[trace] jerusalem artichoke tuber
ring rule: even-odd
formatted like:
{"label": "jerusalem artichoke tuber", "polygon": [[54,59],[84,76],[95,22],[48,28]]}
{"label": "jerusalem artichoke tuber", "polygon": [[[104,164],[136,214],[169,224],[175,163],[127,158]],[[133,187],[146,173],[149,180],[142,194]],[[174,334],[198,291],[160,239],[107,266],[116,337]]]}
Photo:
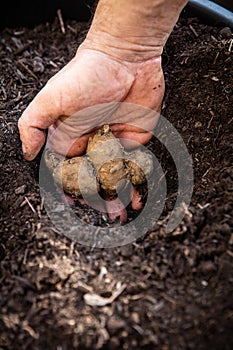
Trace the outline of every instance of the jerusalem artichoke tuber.
{"label": "jerusalem artichoke tuber", "polygon": [[[151,155],[139,149],[130,152],[126,152],[118,139],[114,137],[108,125],[104,125],[94,136],[89,138],[86,155],[79,157],[75,157],[61,161],[58,156],[48,149],[45,153],[45,163],[52,174],[55,181],[61,185],[65,192],[75,197],[79,197],[85,195],[89,196],[97,192],[101,189],[108,197],[114,197],[126,181],[130,181],[134,186],[138,186],[144,184],[148,176],[152,173],[153,167],[153,161]],[[78,175],[82,165],[82,176]],[[80,185],[82,181],[82,187]]]}

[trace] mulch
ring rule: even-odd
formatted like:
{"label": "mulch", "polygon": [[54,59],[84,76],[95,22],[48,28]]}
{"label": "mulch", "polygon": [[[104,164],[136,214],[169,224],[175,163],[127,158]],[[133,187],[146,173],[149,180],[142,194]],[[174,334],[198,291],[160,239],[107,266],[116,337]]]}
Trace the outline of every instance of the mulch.
{"label": "mulch", "polygon": [[[32,28],[20,27],[2,29],[0,40],[1,63],[0,110],[0,324],[0,349],[28,350],[109,349],[149,349],[172,350],[189,349],[208,350],[231,350],[233,346],[232,330],[233,324],[233,232],[233,201],[232,133],[233,125],[232,35],[229,29],[204,23],[197,18],[188,16],[183,12],[166,45],[163,55],[163,66],[166,82],[166,91],[162,113],[181,134],[194,162],[194,190],[191,202],[184,218],[175,231],[170,234],[166,234],[166,222],[175,200],[177,189],[177,177],[175,168],[166,149],[154,139],[148,145],[167,172],[168,195],[163,214],[151,231],[131,244],[109,249],[99,249],[78,244],[57,231],[44,208],[38,183],[38,176],[41,154],[32,162],[25,161],[22,156],[17,125],[17,121],[22,112],[47,80],[66,64],[73,56],[77,47],[85,37],[89,23],[65,20],[66,31],[63,35],[58,18],[51,23],[45,23]],[[82,207],[78,213],[91,221],[96,214],[87,207]],[[108,301],[102,306],[97,306],[93,294]]]}

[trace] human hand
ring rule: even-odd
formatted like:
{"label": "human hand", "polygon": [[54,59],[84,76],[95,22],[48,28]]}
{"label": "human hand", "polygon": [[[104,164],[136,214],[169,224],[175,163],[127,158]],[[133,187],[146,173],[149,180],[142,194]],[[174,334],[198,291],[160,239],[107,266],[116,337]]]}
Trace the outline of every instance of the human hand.
{"label": "human hand", "polygon": [[[112,132],[118,137],[130,139],[143,144],[149,141],[151,135],[144,129],[153,130],[156,123],[154,115],[147,119],[147,124],[145,128],[145,119],[143,115],[135,120],[123,111],[120,120],[119,112],[105,117],[93,112],[87,113],[83,116],[77,113],[91,106],[115,102],[124,102],[133,103],[159,111],[164,92],[164,84],[160,58],[157,57],[144,62],[134,63],[123,61],[118,61],[107,55],[94,50],[85,49],[85,43],[77,52],[76,56],[59,72],[49,80],[45,87],[40,91],[21,116],[18,123],[25,159],[30,160],[34,159],[44,144],[46,139],[45,130],[50,127],[50,133],[63,123],[62,129],[63,133],[53,146],[55,152],[65,154],[69,157],[84,154],[89,136],[98,128],[105,124],[110,124]],[[77,118],[72,117],[69,122],[67,118],[77,114]],[[106,105],[103,105],[103,115]]]}
{"label": "human hand", "polygon": [[[52,78],[48,82],[29,105],[22,115],[18,123],[25,159],[32,161],[46,141],[46,129],[49,128],[48,142],[53,150],[69,157],[80,155],[85,152],[89,137],[102,125],[108,123],[115,136],[120,138],[134,141],[138,144],[144,144],[149,141],[152,135],[149,131],[153,129],[157,121],[154,113],[135,117],[122,110],[114,111],[103,116],[106,107],[111,102],[126,102],[147,107],[159,112],[164,92],[164,83],[160,57],[156,57],[144,62],[130,62],[117,60],[107,54],[86,48],[84,43],[78,51],[74,59]],[[132,195],[132,205],[136,210],[141,208],[140,200],[135,192]],[[118,202],[115,217],[123,210],[122,205]],[[78,113],[86,109],[87,113]],[[96,105],[98,105],[98,112],[96,115]],[[110,201],[107,206],[111,206]]]}
{"label": "human hand", "polygon": [[[151,137],[158,118],[151,110],[159,112],[164,93],[164,80],[161,65],[161,56],[165,43],[177,20],[180,12],[187,2],[186,0],[147,0],[143,2],[130,0],[126,2],[122,0],[115,2],[111,0],[100,0],[97,7],[94,18],[85,40],[78,50],[73,60],[51,79],[30,104],[19,120],[19,128],[25,159],[32,160],[36,156],[45,142],[46,136],[45,130],[49,128],[47,146],[57,152],[70,157],[85,154],[88,138],[104,124],[110,125],[111,130],[115,136],[120,138],[126,147],[134,147],[148,142]],[[134,191],[132,195],[132,207],[139,210],[141,206],[138,194]],[[147,107],[142,111],[139,106]]]}
{"label": "human hand", "polygon": [[[19,127],[20,135],[23,145],[23,150],[26,159],[32,160],[38,153],[45,141],[45,130],[52,125],[56,128],[64,119],[88,107],[109,102],[130,102],[159,111],[164,92],[164,81],[161,66],[161,56],[165,43],[175,24],[182,9],[188,0],[145,0],[144,2],[132,0],[125,1],[99,0],[92,23],[84,42],[79,48],[74,59],[48,82],[35,98],[24,112],[19,120]],[[83,121],[80,114],[75,123],[69,126],[67,119],[63,134],[66,138],[57,139],[54,146],[58,152],[63,153],[63,145],[71,138],[74,144],[67,151],[68,156],[82,154],[85,150],[88,138],[94,129],[101,126],[98,120],[89,114]],[[125,136],[140,143],[146,143],[151,136],[140,128],[145,125],[145,116],[137,119],[136,125],[129,127],[129,116],[124,113],[119,124],[119,114],[110,120],[103,120],[103,124],[110,124],[113,132],[118,136]],[[147,117],[146,126],[152,129],[156,122],[151,123]],[[114,125],[117,121],[118,125]]]}
{"label": "human hand", "polygon": [[[99,0],[92,23],[84,43],[80,46],[74,59],[50,80],[29,105],[20,118],[18,124],[25,159],[33,160],[45,143],[46,135],[45,130],[49,128],[48,146],[59,153],[69,157],[84,154],[89,137],[104,124],[109,124],[114,135],[124,141],[126,147],[133,147],[148,142],[151,137],[158,118],[150,109],[159,112],[164,93],[164,80],[161,65],[161,55],[165,44],[187,0],[150,0],[140,1],[131,0],[125,1]],[[141,209],[140,195],[134,190],[131,196],[133,209]],[[124,107],[128,104],[149,107],[141,113],[132,113],[132,109]],[[125,214],[120,201],[113,211],[123,219]],[[112,204],[106,202],[107,212]]]}

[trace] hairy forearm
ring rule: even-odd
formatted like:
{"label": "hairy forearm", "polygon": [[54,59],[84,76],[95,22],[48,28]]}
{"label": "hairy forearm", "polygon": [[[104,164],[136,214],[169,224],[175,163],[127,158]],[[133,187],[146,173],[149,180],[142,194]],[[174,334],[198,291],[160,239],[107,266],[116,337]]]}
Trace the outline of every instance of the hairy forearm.
{"label": "hairy forearm", "polygon": [[146,58],[149,59],[161,55],[164,46],[172,30],[178,19],[180,13],[187,2],[186,0],[100,0],[97,7],[89,32],[88,32],[85,45],[90,45],[93,49],[97,49],[112,55],[114,57],[131,61],[139,61]]}

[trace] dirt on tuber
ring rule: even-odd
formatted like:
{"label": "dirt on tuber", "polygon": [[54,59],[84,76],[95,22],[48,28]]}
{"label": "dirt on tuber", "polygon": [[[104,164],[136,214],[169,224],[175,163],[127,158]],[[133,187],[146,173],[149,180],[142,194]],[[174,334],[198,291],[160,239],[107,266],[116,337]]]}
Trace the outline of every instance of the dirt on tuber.
{"label": "dirt on tuber", "polygon": [[98,130],[94,136],[89,138],[86,154],[83,156],[75,157],[68,159],[62,159],[55,153],[48,149],[45,152],[45,163],[49,170],[52,174],[55,182],[63,187],[64,192],[74,197],[91,196],[95,194],[101,190],[105,194],[111,198],[116,197],[118,192],[124,189],[130,183],[136,187],[145,184],[147,179],[151,175],[153,168],[153,160],[151,154],[140,149],[129,152],[127,152],[121,144],[118,138],[115,137],[111,131],[109,125],[104,125]]}

